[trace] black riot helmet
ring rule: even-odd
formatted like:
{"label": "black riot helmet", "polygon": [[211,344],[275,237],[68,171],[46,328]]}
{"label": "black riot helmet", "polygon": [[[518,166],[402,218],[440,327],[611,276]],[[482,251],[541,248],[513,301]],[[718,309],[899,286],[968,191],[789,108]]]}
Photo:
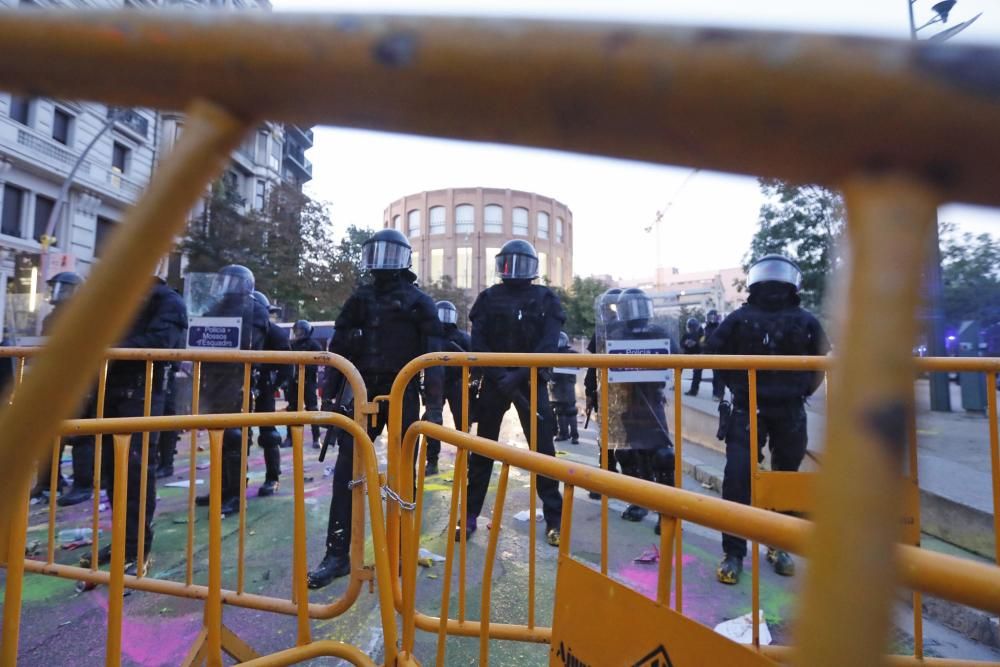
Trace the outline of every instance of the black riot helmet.
{"label": "black riot helmet", "polygon": [[781,254],[768,254],[756,261],[749,269],[747,282],[748,288],[766,282],[777,282],[791,285],[797,292],[801,287],[802,278],[801,271],[796,263]]}
{"label": "black riot helmet", "polygon": [[707,323],[712,324],[719,324],[719,315],[717,310],[713,309],[708,311],[706,315],[706,319]]}
{"label": "black riot helmet", "polygon": [[619,297],[623,290],[620,288],[610,288],[599,297],[600,301],[600,310],[602,321],[606,323],[616,321],[617,319],[617,302]]}
{"label": "black riot helmet", "polygon": [[292,336],[294,340],[303,340],[307,339],[312,335],[313,327],[309,321],[301,319],[294,323],[292,330]]}
{"label": "black riot helmet", "polygon": [[69,299],[83,282],[83,278],[79,274],[69,271],[64,271],[55,275],[47,281],[49,288],[49,302],[53,305],[61,303]]}
{"label": "black riot helmet", "polygon": [[686,322],[686,328],[689,333],[696,333],[699,327],[699,323],[697,319],[693,317],[689,317]]}
{"label": "black riot helmet", "polygon": [[531,243],[525,240],[515,239],[505,243],[496,256],[496,273],[504,280],[532,280],[538,277],[538,267],[539,263],[537,252]]}
{"label": "black riot helmet", "polygon": [[570,340],[568,336],[564,331],[560,331],[558,345],[558,349],[565,350],[570,348]]}
{"label": "black riot helmet", "polygon": [[452,302],[445,300],[436,302],[436,308],[438,317],[441,322],[446,325],[457,325],[458,314],[455,306]]}
{"label": "black riot helmet", "polygon": [[377,231],[367,240],[362,244],[362,256],[361,269],[367,271],[402,270],[410,268],[412,249],[408,239],[399,231],[391,228]]}
{"label": "black riot helmet", "polygon": [[617,312],[619,320],[625,322],[628,327],[643,327],[653,316],[653,308],[652,299],[640,288],[630,288],[623,291],[617,300]]}
{"label": "black riot helmet", "polygon": [[220,269],[216,275],[211,290],[212,295],[216,298],[220,298],[230,295],[251,296],[254,290],[255,284],[254,274],[247,267],[236,264],[231,264]]}
{"label": "black riot helmet", "polygon": [[271,306],[270,302],[267,296],[261,292],[257,290],[253,290],[251,295],[254,301],[262,305],[270,311]]}

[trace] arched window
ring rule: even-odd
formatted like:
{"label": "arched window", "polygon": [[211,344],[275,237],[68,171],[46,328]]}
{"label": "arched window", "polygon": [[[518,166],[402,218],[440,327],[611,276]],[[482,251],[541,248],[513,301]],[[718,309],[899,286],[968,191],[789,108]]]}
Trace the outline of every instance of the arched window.
{"label": "arched window", "polygon": [[564,219],[560,217],[557,217],[556,222],[556,240],[558,243],[562,243],[564,239]]}
{"label": "arched window", "polygon": [[489,233],[503,234],[503,208],[499,205],[492,204],[486,206],[484,210],[484,232]]}
{"label": "arched window", "polygon": [[455,207],[455,234],[471,234],[474,230],[474,225],[475,209],[473,205],[469,204],[461,204]]}
{"label": "arched window", "polygon": [[420,235],[421,219],[421,214],[420,210],[415,209],[408,212],[408,223],[407,236],[412,238]]}
{"label": "arched window", "polygon": [[549,239],[549,227],[550,217],[548,213],[540,211],[537,215],[537,237],[541,239]]}
{"label": "arched window", "polygon": [[513,235],[528,236],[528,209],[521,207],[517,207],[512,210]]}
{"label": "arched window", "polygon": [[444,234],[445,232],[445,227],[446,211],[444,206],[436,206],[429,209],[429,235]]}
{"label": "arched window", "polygon": [[402,231],[401,215],[395,215],[392,220],[392,228],[398,230]]}

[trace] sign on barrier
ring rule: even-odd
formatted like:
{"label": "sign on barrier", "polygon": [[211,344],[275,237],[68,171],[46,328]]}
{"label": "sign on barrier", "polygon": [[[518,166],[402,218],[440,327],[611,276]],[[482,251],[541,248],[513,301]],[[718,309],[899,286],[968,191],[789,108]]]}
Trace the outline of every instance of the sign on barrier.
{"label": "sign on barrier", "polygon": [[[668,338],[655,339],[607,340],[606,345],[608,354],[637,355],[671,355],[671,343]],[[608,382],[613,383],[656,382],[668,382],[670,375],[670,369],[656,369],[610,368],[608,374]]]}
{"label": "sign on barrier", "polygon": [[187,343],[188,348],[206,349],[240,349],[242,322],[242,317],[191,317],[189,325]]}

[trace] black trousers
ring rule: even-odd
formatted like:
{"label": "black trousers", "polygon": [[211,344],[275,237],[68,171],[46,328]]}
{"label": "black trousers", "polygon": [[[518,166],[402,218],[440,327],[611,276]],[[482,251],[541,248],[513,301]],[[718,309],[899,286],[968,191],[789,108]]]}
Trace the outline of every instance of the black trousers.
{"label": "black trousers", "polygon": [[722,399],[725,394],[725,383],[722,377],[721,371],[713,370],[712,373],[712,378],[713,396]]}
{"label": "black trousers", "polygon": [[[304,403],[306,411],[318,411],[318,403],[317,384],[315,380],[310,381],[307,378],[304,389]],[[289,388],[286,394],[289,411],[298,411],[298,384],[296,380],[290,383]],[[320,426],[314,423],[311,428],[313,444],[320,441]]]}
{"label": "black trousers", "polygon": [[575,403],[553,402],[553,410],[556,416],[558,436],[563,439],[571,437],[575,439],[579,437],[577,422],[577,408]]}
{"label": "black trousers", "polygon": [[[280,451],[281,438],[274,426],[262,426],[257,439],[258,445],[263,449],[266,469],[266,481],[278,481],[280,477],[280,462],[281,458]],[[274,387],[263,383],[260,388],[254,404],[254,413],[273,413],[276,409],[275,391]]]}
{"label": "black trousers", "polygon": [[689,390],[692,394],[696,394],[699,390],[702,377],[703,369],[697,368],[699,369],[693,369],[693,373],[691,383]]}
{"label": "black trousers", "polygon": [[[451,412],[454,422],[456,430],[461,430],[463,417],[462,406],[462,397],[461,384],[455,386],[446,386],[444,392],[444,400],[447,404]],[[427,462],[437,462],[440,453],[441,445],[438,439],[427,438]]]}
{"label": "black trousers", "polygon": [[[477,434],[481,437],[494,440],[498,439],[503,418],[513,402],[488,378],[483,384],[478,403],[478,427]],[[485,499],[494,463],[493,459],[472,453],[469,461],[468,506],[467,515],[472,520],[480,515]],[[535,409],[539,416],[537,426],[537,452],[551,456],[556,456],[553,441],[555,425],[554,415],[550,405],[546,386],[539,381]],[[537,493],[542,502],[545,521],[548,528],[559,528],[561,519],[562,498],[556,481],[538,474],[536,481]],[[526,439],[530,433],[530,414],[526,401],[515,405]],[[526,380],[519,389],[523,397],[530,398],[530,383]]]}
{"label": "black trousers", "polygon": [[[803,401],[794,401],[789,403],[758,408],[758,453],[762,460],[765,444],[771,450],[771,469],[777,471],[798,471],[807,449],[807,423]],[[750,486],[751,464],[750,457],[750,416],[746,407],[734,407],[730,423],[725,440],[727,458],[724,472],[723,499],[750,505]],[[747,542],[743,538],[724,533],[722,538],[723,552],[742,558],[747,554]]]}
{"label": "black trousers", "polygon": [[[153,537],[152,523],[156,505],[156,475],[158,432],[150,433],[147,466],[147,483],[145,499],[140,498],[140,480],[142,469],[142,433],[132,434],[129,448],[127,478],[126,535],[125,552],[126,560],[136,558],[138,550],[138,532],[140,503],[145,502],[145,523],[144,546],[145,553],[149,555]],[[106,417],[137,417],[143,415],[143,393],[141,387],[130,394],[109,388],[106,399],[104,413]],[[113,505],[115,461],[112,435],[104,434],[102,444],[102,476],[107,482],[109,503]],[[151,416],[163,415],[164,403],[164,393],[153,391],[151,399]]]}
{"label": "black trousers", "polygon": [[[159,467],[172,467],[176,451],[176,446],[179,439],[179,433],[175,430],[160,432],[158,441],[159,461]],[[165,392],[163,416],[176,416],[176,394],[173,390]]]}
{"label": "black trousers", "polygon": [[[354,440],[345,432],[341,432],[338,437],[338,452],[334,469],[326,548],[338,555],[345,556],[349,553],[351,538],[351,523],[353,492],[348,485],[353,480]],[[410,383],[404,395],[402,421],[402,433],[406,431],[410,425],[419,419],[420,399],[416,383]],[[375,425],[368,428],[368,435],[373,441],[386,427],[388,420],[388,402],[380,402]],[[378,395],[389,394],[391,385],[369,384],[366,377],[370,400]],[[377,484],[377,480],[368,480],[369,484]]]}

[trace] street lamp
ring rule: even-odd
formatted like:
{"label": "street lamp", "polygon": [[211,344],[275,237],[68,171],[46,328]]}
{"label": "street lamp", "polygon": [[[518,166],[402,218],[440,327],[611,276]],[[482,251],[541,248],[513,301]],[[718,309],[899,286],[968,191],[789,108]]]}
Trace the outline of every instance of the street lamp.
{"label": "street lamp", "polygon": [[[931,251],[927,270],[928,306],[927,311],[929,315],[926,330],[928,341],[928,355],[933,356],[942,356],[946,355],[944,325],[941,300],[943,291],[943,282],[941,266],[940,240],[938,234],[938,227],[935,223],[931,240]],[[910,35],[913,41],[921,40],[918,34],[921,30],[937,23],[945,24],[958,0],[941,0],[931,7],[935,16],[919,27],[915,23],[914,10],[915,0],[908,0]],[[932,411],[951,412],[949,379],[947,373],[930,373],[930,405]],[[981,13],[968,20],[929,36],[925,41],[946,41],[960,32],[976,21]]]}

